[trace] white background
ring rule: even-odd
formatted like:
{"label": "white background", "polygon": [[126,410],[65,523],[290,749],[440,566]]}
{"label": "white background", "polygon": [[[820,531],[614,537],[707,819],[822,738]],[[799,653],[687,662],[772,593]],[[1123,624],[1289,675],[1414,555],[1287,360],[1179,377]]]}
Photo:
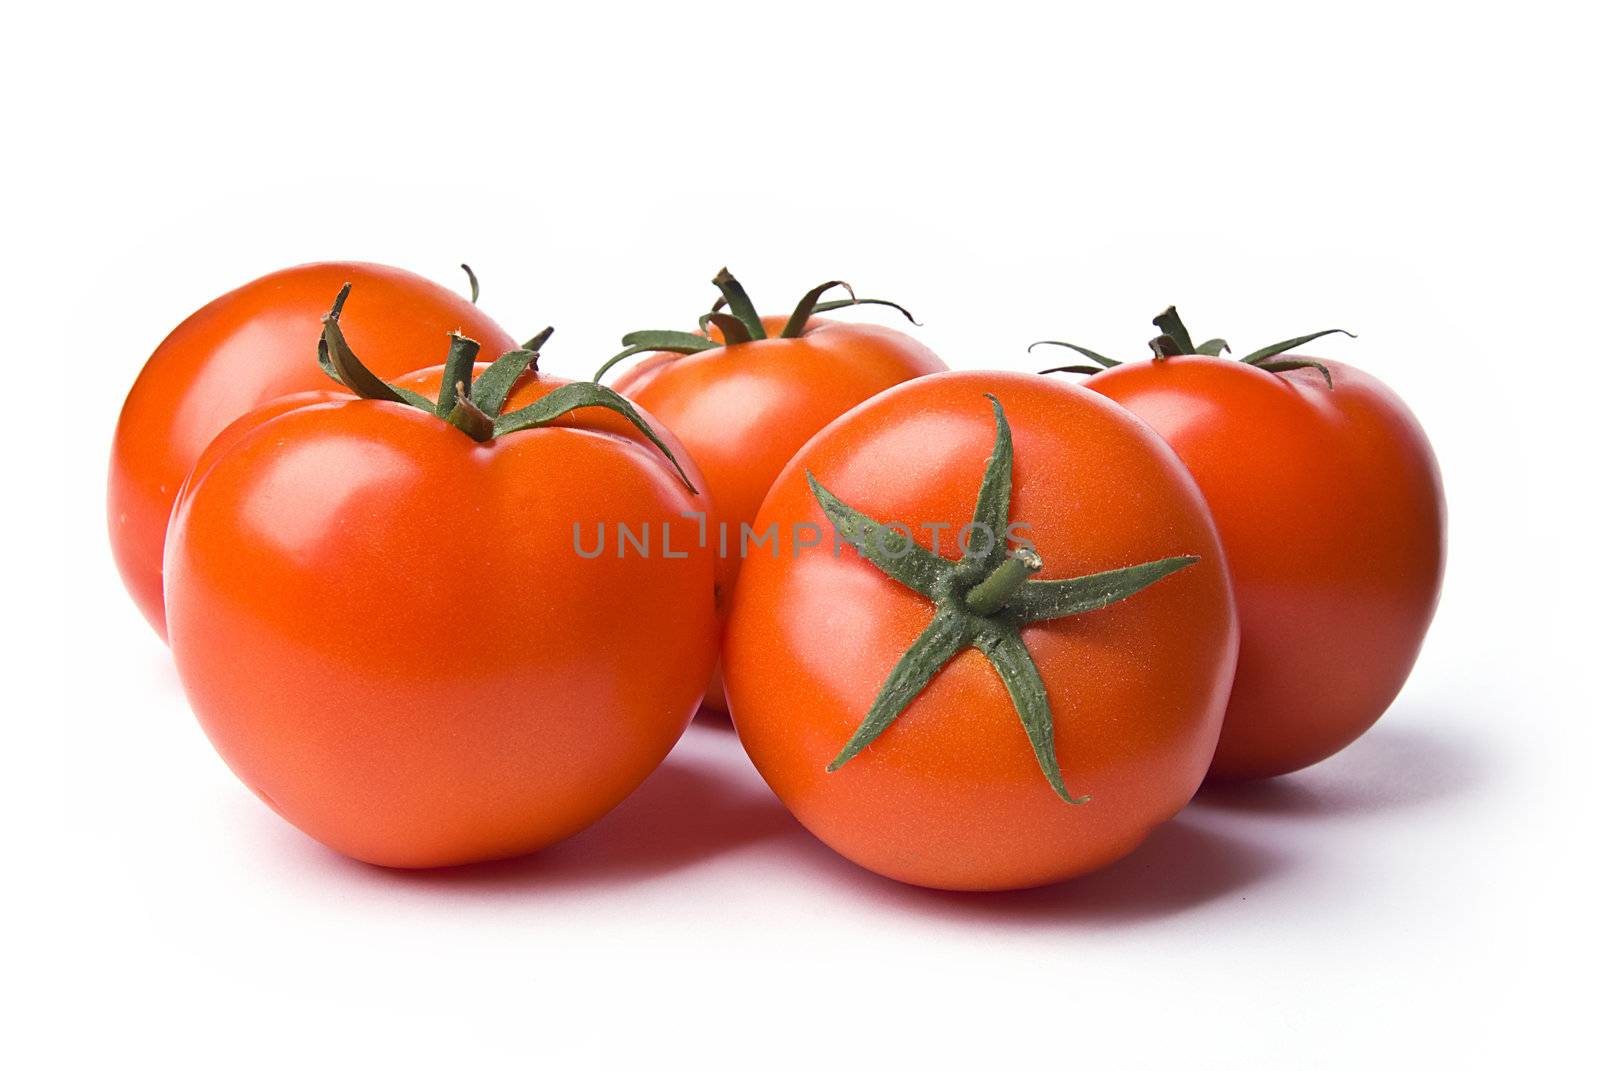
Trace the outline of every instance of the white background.
{"label": "white background", "polygon": [[[522,6],[490,17],[460,5],[56,5],[9,14],[3,141],[7,350],[5,799],[5,974],[22,985],[0,1047],[11,1066],[122,1062],[142,1051],[175,1066],[571,1066],[681,1052],[692,1065],[931,1063],[1049,1066],[1461,1066],[1511,1059],[1545,1067],[1593,1050],[1594,459],[1589,402],[1596,374],[1592,31],[1569,4],[1389,4],[1006,5],[700,4]],[[726,730],[698,727],[636,796],[590,831],[529,861],[453,873],[390,874],[334,858],[268,813],[230,777],[189,716],[165,651],[124,596],[107,551],[101,504],[109,437],[122,395],[163,333],[209,298],[268,269],[326,257],[391,261],[453,284],[462,259],[483,277],[485,307],[518,336],[554,321],[549,368],[585,375],[630,327],[691,325],[724,261],[772,308],[827,277],[906,303],[927,323],[920,335],[956,367],[1038,368],[1026,342],[1064,336],[1116,353],[1139,353],[1153,312],[1175,301],[1196,331],[1250,345],[1333,325],[1360,332],[1321,351],[1378,373],[1408,399],[1434,438],[1451,500],[1451,560],[1439,618],[1410,685],[1373,733],[1324,766],[1248,792],[1207,793],[1130,860],[1055,890],[979,898],[918,892],[860,872],[808,838],[764,790]]]}

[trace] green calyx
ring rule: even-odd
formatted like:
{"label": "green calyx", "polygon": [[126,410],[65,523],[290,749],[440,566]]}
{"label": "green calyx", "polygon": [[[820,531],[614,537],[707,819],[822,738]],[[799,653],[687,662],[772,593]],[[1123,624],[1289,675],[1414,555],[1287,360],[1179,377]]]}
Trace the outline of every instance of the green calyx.
{"label": "green calyx", "polygon": [[[597,383],[617,363],[645,352],[664,352],[688,354],[770,338],[759,314],[743,285],[724,267],[711,281],[720,293],[710,312],[699,318],[700,333],[670,330],[648,330],[631,332],[620,339],[624,349],[601,365],[591,379]],[[920,326],[909,311],[894,302],[871,298],[858,298],[850,285],[840,280],[831,280],[815,287],[802,296],[777,337],[787,339],[798,338],[804,333],[812,316],[858,305],[883,305],[899,311],[912,323]],[[829,290],[844,289],[849,298],[822,300]],[[713,325],[722,333],[723,341],[716,341],[709,337],[709,330]]]}
{"label": "green calyx", "polygon": [[[1170,306],[1151,321],[1162,332],[1148,343],[1157,361],[1179,355],[1199,355],[1217,357],[1232,350],[1224,339],[1214,337],[1196,345],[1174,306]],[[1321,373],[1330,390],[1334,387],[1332,373],[1324,363],[1307,358],[1291,357],[1281,360],[1276,359],[1287,351],[1328,335],[1343,334],[1354,339],[1354,333],[1341,329],[1327,329],[1285,340],[1254,351],[1239,359],[1243,362],[1274,374],[1304,368],[1313,368]],[[1061,346],[1094,360],[1095,366],[1076,364],[1043,369],[1040,374],[1063,372],[1093,375],[1104,369],[1119,366],[1122,362],[1107,358],[1073,343],[1051,340],[1042,340],[1029,346],[1029,351],[1040,345]]]}
{"label": "green calyx", "polygon": [[344,284],[323,320],[323,332],[318,344],[318,362],[324,373],[362,398],[408,405],[440,418],[481,444],[514,432],[544,426],[577,409],[592,407],[606,408],[624,417],[664,455],[690,493],[698,493],[674,454],[627,399],[608,388],[592,382],[578,382],[562,385],[526,407],[505,414],[504,407],[519,378],[530,369],[537,373],[540,350],[554,331],[549,326],[518,348],[504,353],[474,379],[475,363],[480,347],[476,341],[452,332],[438,396],[434,399],[385,382],[360,361],[343,335],[339,321],[352,284]]}
{"label": "green calyx", "polygon": [[838,534],[885,575],[934,602],[934,619],[897,661],[856,731],[828,767],[831,773],[853,759],[877,739],[960,651],[972,646],[985,656],[1002,680],[1046,780],[1061,799],[1076,805],[1089,800],[1069,793],[1056,756],[1053,719],[1046,688],[1023,639],[1026,626],[1098,610],[1132,596],[1152,584],[1199,561],[1195,556],[1174,557],[1067,579],[1035,580],[1044,563],[1033,546],[1008,544],[1014,449],[1010,429],[999,400],[989,394],[996,422],[996,441],[981,481],[971,526],[963,530],[965,545],[960,561],[951,561],[914,542],[906,528],[877,521],[841,501],[806,472],[811,491]]}

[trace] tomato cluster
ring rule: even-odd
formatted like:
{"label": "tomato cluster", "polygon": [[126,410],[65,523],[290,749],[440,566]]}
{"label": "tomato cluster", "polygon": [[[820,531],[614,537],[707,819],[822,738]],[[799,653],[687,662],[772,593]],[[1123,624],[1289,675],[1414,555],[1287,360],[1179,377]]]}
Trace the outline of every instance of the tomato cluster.
{"label": "tomato cluster", "polygon": [[[1187,804],[1204,780],[1281,775],[1326,758],[1371,727],[1405,683],[1433,613],[1444,564],[1444,513],[1437,465],[1416,419],[1374,378],[1345,365],[1290,354],[1325,331],[1229,360],[1222,339],[1195,345],[1174,309],[1159,316],[1152,360],[1122,362],[1064,342],[1093,363],[1048,370],[1087,378],[951,370],[912,336],[887,327],[818,318],[857,305],[888,305],[833,281],[810,290],[786,316],[764,316],[726,269],[698,330],[637,330],[590,381],[565,381],[538,369],[548,329],[520,347],[470,302],[411,274],[373,264],[313,264],[269,275],[208,304],[163,341],[133,387],[117,429],[108,498],[113,550],[131,595],[170,644],[188,699],[222,758],[269,807],[330,848],[379,865],[430,868],[523,854],[577,832],[622,800],[660,763],[701,706],[728,713],[753,766],[806,828],[860,866],[908,883],[960,890],[1018,888],[1062,880],[1119,859]],[[635,358],[610,388],[600,380],[615,361]]]}

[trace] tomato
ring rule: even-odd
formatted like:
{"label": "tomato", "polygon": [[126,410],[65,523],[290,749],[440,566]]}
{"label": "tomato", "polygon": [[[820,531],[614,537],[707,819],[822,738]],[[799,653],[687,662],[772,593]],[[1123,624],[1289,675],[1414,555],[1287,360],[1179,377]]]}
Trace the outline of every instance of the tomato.
{"label": "tomato", "polygon": [[[206,734],[235,773],[280,815],[327,846],[359,860],[398,868],[442,866],[523,854],[580,830],[624,798],[667,755],[699,703],[717,651],[712,551],[697,544],[681,514],[705,508],[691,468],[675,469],[681,449],[611,391],[541,375],[525,378],[504,404],[485,391],[490,379],[506,389],[532,354],[518,350],[480,372],[465,403],[409,406],[337,353],[334,367],[363,397],[324,394],[274,402],[226,429],[197,465],[175,508],[166,549],[166,604],[173,653],[184,688]],[[415,393],[465,381],[473,346],[458,339],[447,367],[401,381]],[[619,522],[650,542],[647,555],[615,539]],[[613,540],[591,557],[601,531]]]}
{"label": "tomato", "polygon": [[[702,468],[726,533],[713,530],[718,547],[727,546],[720,583],[730,591],[738,576],[742,527],[751,523],[777,474],[808,439],[838,416],[876,394],[909,379],[946,369],[931,350],[902,332],[879,325],[835,322],[816,318],[814,313],[857,304],[891,304],[870,299],[818,302],[828,289],[846,284],[829,282],[806,294],[792,315],[759,317],[738,282],[724,269],[715,280],[731,312],[708,318],[706,336],[677,332],[637,332],[624,338],[626,354],[651,353],[616,379],[615,388],[671,427]],[[720,691],[714,687],[706,699],[709,706],[722,707]],[[669,344],[687,352],[649,352]]]}
{"label": "tomato", "polygon": [[1235,585],[1242,637],[1237,676],[1211,774],[1217,780],[1269,777],[1301,769],[1336,753],[1370,728],[1400,692],[1418,656],[1440,594],[1445,554],[1445,507],[1438,465],[1422,428],[1401,400],[1374,377],[1347,365],[1286,353],[1328,331],[1265,348],[1238,362],[1192,351],[1222,352],[1221,340],[1197,348],[1171,309],[1155,322],[1168,331],[1157,359],[1119,364],[1093,375],[1085,385],[1139,416],[1171,445],[1198,482],[1219,527]]}
{"label": "tomato", "polygon": [[[723,650],[732,719],[751,760],[782,801],[811,832],[858,865],[900,881],[945,889],[992,890],[1048,884],[1104,865],[1132,851],[1155,826],[1176,814],[1200,785],[1216,744],[1234,667],[1237,628],[1222,547],[1200,492],[1171,449],[1124,410],[1088,391],[1021,374],[953,372],[913,380],[860,405],[805,444],[779,477],[755,520],[757,530],[777,526],[773,553],[752,554],[744,563]],[[958,531],[971,519],[973,535],[962,548]]]}
{"label": "tomato", "polygon": [[159,346],[143,368],[124,405],[114,436],[108,491],[108,521],[115,560],[130,594],[159,634],[166,635],[161,572],[165,535],[177,490],[206,446],[227,424],[274,397],[327,387],[327,381],[306,355],[314,352],[330,297],[347,281],[358,287],[346,321],[349,336],[378,375],[391,377],[440,362],[447,333],[459,329],[496,357],[517,344],[469,301],[412,273],[375,264],[334,262],[303,265],[266,275],[212,301],[180,324]]}

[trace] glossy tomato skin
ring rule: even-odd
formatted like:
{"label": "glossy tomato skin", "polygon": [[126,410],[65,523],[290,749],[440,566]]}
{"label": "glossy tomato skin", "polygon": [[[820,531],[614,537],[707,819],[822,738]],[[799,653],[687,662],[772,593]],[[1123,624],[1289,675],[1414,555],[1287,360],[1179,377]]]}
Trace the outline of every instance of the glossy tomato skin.
{"label": "glossy tomato skin", "polygon": [[[402,405],[344,397],[240,422],[202,459],[175,510],[167,550],[167,607],[178,674],[203,727],[229,766],[279,814],[325,845],[359,860],[392,867],[444,866],[524,854],[584,828],[626,796],[666,755],[697,707],[717,649],[711,560],[679,513],[702,508],[658,453],[608,411],[579,410],[556,424],[480,444],[428,414]],[[653,530],[652,556],[617,554],[614,524]],[[523,406],[564,381],[543,376],[515,391],[509,407]],[[575,523],[589,552],[602,521],[609,539],[600,557],[584,558],[575,550]],[[408,379],[415,389],[437,386],[437,371]],[[663,524],[672,525],[671,558],[660,543]]]}
{"label": "glossy tomato skin", "polygon": [[[627,369],[613,385],[674,430],[704,471],[721,520],[727,527],[729,553],[723,560],[722,586],[730,592],[738,577],[741,525],[752,523],[767,492],[781,470],[806,441],[834,419],[874,395],[913,378],[945,370],[944,362],[916,339],[888,327],[813,319],[799,339],[781,339],[786,317],[764,317],[769,338],[688,355],[654,354]],[[711,690],[706,704],[722,707],[720,689]]]}
{"label": "glossy tomato skin", "polygon": [[330,388],[314,361],[322,319],[344,282],[354,283],[342,323],[348,339],[370,368],[387,378],[442,362],[450,332],[457,329],[480,343],[485,354],[493,358],[516,344],[488,316],[464,298],[421,277],[396,268],[357,262],[328,262],[298,266],[266,275],[214,300],[185,320],[163,341],[145,365],[126,400],[115,432],[108,485],[108,519],[114,557],[128,590],[154,628],[166,637],[161,571],[165,533],[177,491],[204,448],[229,423],[267,401],[286,394]]}
{"label": "glossy tomato skin", "polygon": [[[828,536],[815,548],[751,557],[745,564],[723,650],[731,711],[741,742],[769,785],[810,832],[862,867],[904,882],[952,890],[995,890],[1043,885],[1092,870],[1127,854],[1190,799],[1210,763],[1232,677],[1238,631],[1221,546],[1199,491],[1169,448],[1127,413],[1086,391],[1025,374],[952,372],[916,380],[873,398],[811,440],[779,477],[760,513],[757,525],[816,525]],[[955,530],[971,518],[981,475],[994,444],[995,422],[985,392],[1002,401],[1015,439],[1012,516],[1045,560],[1043,579],[1075,576],[1188,553],[1201,561],[1113,606],[1081,616],[1025,627],[1024,638],[1045,682],[1056,725],[1057,753],[1067,786],[1091,801],[1074,807],[1051,792],[999,676],[978,651],[960,652],[877,740],[834,773],[824,769],[857,727],[897,659],[933,618],[930,601],[890,580],[846,545],[834,556],[830,528],[805,483],[806,470],[843,501],[883,521],[899,520],[932,549],[928,524],[950,524],[936,550],[956,559]]]}
{"label": "glossy tomato skin", "polygon": [[1212,510],[1230,560],[1243,634],[1236,682],[1211,775],[1222,780],[1267,777],[1291,772],[1333,755],[1370,728],[1399,692],[1419,653],[1438,600],[1445,558],[1445,505],[1438,466],[1423,430],[1402,401],[1378,380],[1352,367],[1328,360],[1333,389],[1314,368],[1274,374],[1233,361],[1189,356],[1123,365],[1092,377],[1085,385],[1128,408],[1163,436],[1193,474]]}

